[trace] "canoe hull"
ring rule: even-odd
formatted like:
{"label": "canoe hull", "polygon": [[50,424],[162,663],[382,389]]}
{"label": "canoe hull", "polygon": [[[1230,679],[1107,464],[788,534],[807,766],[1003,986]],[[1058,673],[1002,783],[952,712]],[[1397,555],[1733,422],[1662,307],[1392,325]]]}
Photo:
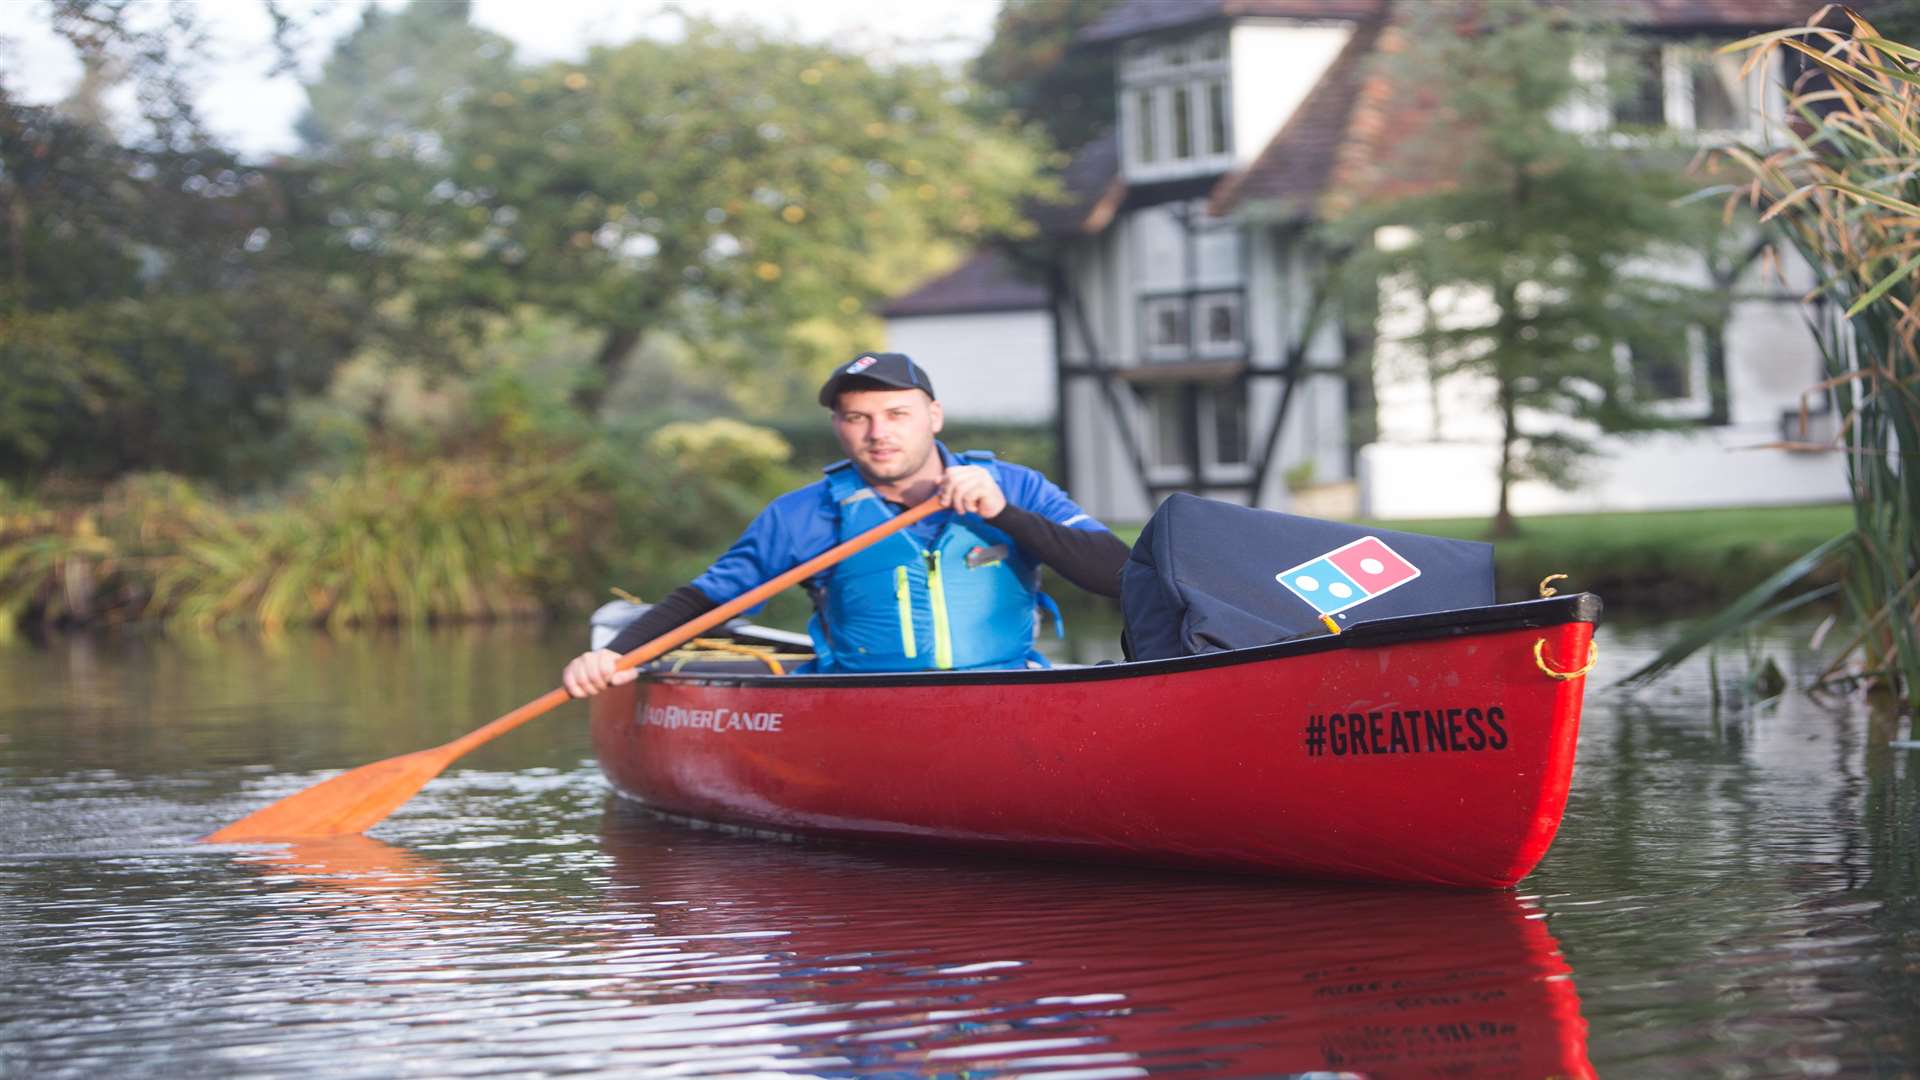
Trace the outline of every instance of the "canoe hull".
{"label": "canoe hull", "polygon": [[[1431,621],[1404,632],[1299,648],[1279,646],[1188,660],[1056,672],[827,678],[654,675],[594,699],[593,738],[603,769],[620,792],[666,813],[774,830],[961,844],[1025,854],[1147,861],[1329,878],[1475,887],[1508,887],[1538,864],[1559,825],[1571,777],[1584,678],[1556,679],[1548,674],[1588,657],[1593,616],[1556,619],[1536,601],[1527,616],[1446,631]],[[1589,610],[1561,603],[1560,616]]]}

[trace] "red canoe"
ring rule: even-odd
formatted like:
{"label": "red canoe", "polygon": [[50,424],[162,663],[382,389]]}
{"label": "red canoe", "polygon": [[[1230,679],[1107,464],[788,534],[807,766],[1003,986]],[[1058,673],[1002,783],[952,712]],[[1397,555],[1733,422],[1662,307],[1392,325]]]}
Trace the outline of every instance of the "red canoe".
{"label": "red canoe", "polygon": [[751,828],[972,846],[1017,853],[1204,866],[1326,878],[1477,887],[1509,887],[1539,863],[1558,828],[1568,792],[1598,599],[1579,595],[1356,624],[1340,635],[1173,660],[1036,671],[827,676],[656,672],[593,700],[593,739],[603,769],[619,792],[663,813]]}

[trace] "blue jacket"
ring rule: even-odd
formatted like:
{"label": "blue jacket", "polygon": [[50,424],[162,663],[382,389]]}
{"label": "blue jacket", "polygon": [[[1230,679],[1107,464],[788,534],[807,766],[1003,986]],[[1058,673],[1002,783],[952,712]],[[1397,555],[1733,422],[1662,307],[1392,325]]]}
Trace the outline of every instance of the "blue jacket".
{"label": "blue jacket", "polygon": [[[1036,602],[1051,608],[1052,602],[1037,592],[1037,562],[977,516],[942,511],[856,555],[808,582],[818,612],[810,627],[819,655],[817,671],[900,671],[979,667],[1021,667],[1040,658],[1033,650]],[[874,494],[850,463],[830,467],[826,478],[777,498],[693,585],[716,604],[724,602],[892,516],[896,511]],[[992,469],[1010,504],[1074,528],[1105,529],[1039,472],[974,451],[958,457],[939,445],[945,464],[982,464]]]}

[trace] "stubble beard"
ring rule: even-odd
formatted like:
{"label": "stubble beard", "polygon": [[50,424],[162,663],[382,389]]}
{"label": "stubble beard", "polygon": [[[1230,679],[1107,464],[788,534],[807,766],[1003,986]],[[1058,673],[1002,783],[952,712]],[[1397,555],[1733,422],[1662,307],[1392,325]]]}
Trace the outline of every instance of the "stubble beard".
{"label": "stubble beard", "polygon": [[870,462],[862,462],[868,472],[867,479],[873,484],[890,484],[916,475],[924,466],[933,453],[933,447],[930,443],[917,458],[908,463],[902,454],[899,464],[887,471],[881,471],[879,467]]}

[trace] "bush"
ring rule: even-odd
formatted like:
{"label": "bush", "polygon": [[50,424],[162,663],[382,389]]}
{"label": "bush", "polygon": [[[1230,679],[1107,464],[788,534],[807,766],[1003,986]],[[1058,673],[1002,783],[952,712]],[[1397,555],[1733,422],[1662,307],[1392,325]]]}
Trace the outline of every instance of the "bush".
{"label": "bush", "polygon": [[335,475],[313,478],[282,500],[246,509],[212,498],[184,479],[159,473],[116,481],[92,501],[20,496],[0,487],[0,638],[22,623],[57,626],[155,619],[206,629],[244,625],[271,632],[290,625],[348,626],[514,618],[589,609],[612,582],[654,597],[690,579],[775,495],[798,482],[785,463],[791,448],[775,432],[728,420],[670,424],[642,440],[638,456],[609,440],[571,439],[517,426],[513,435],[470,433],[435,454],[387,452]]}

